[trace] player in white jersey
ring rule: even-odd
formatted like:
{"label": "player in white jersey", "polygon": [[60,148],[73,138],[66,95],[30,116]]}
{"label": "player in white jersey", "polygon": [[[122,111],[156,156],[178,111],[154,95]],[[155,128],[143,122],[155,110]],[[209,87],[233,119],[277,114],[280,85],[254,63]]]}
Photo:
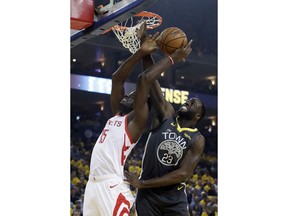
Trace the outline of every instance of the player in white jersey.
{"label": "player in white jersey", "polygon": [[123,168],[126,158],[136,143],[132,139],[128,130],[128,126],[127,122],[128,115],[122,116],[118,114],[108,120],[103,130],[94,147],[92,154],[90,166],[90,174],[85,191],[84,208],[84,215],[124,215],[128,215],[134,201],[133,197],[130,190],[129,185],[123,182]]}

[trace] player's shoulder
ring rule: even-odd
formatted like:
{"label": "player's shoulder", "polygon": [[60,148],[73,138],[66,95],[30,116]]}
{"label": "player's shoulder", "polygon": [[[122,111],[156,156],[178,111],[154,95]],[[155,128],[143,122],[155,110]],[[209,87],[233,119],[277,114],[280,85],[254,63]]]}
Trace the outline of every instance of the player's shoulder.
{"label": "player's shoulder", "polygon": [[193,143],[191,143],[195,146],[198,146],[200,148],[205,146],[205,137],[200,133],[198,133],[195,138]]}
{"label": "player's shoulder", "polygon": [[204,142],[205,144],[205,137],[199,132],[195,140],[196,141],[197,139],[197,142]]}
{"label": "player's shoulder", "polygon": [[205,139],[203,135],[199,132],[198,131],[192,132],[190,130],[190,134],[192,138],[193,139],[187,139],[190,141],[188,141],[191,145],[192,146],[198,145],[202,146],[200,145],[205,145]]}
{"label": "player's shoulder", "polygon": [[190,145],[190,147],[189,148],[191,152],[203,152],[203,151],[205,147],[205,139],[203,135],[199,133],[198,133],[193,141],[192,139]]}

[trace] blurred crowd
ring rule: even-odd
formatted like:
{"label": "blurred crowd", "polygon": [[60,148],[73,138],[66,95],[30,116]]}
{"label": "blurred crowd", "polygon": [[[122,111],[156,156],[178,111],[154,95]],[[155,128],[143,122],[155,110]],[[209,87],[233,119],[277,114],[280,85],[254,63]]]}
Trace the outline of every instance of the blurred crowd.
{"label": "blurred crowd", "polygon": [[[89,175],[89,170],[90,158],[93,147],[105,124],[105,119],[99,115],[93,118],[89,117],[84,117],[78,118],[75,116],[71,118],[71,139],[70,152],[71,158],[70,162],[71,176],[70,174],[71,182],[70,205],[71,216],[82,216],[83,201],[85,188]],[[207,148],[205,150],[201,160],[195,169],[193,174],[186,184],[187,199],[189,204],[189,210],[190,216],[213,216],[218,215],[217,204],[218,191],[217,180],[217,151],[215,134],[206,132],[204,131],[203,135],[207,134],[206,144]],[[144,145],[137,144],[128,157],[125,165],[125,169],[132,173],[132,172],[139,176],[141,171],[142,158],[144,150]],[[136,195],[136,190],[131,185],[131,190],[134,195]],[[211,148],[213,145],[215,149]]]}

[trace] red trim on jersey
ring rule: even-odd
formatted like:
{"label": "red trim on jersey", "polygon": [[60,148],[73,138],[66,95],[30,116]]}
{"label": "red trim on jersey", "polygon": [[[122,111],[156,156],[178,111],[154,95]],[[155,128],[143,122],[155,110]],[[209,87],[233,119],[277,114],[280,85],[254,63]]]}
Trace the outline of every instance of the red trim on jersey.
{"label": "red trim on jersey", "polygon": [[128,208],[123,208],[119,215],[120,216],[126,215],[130,215],[130,210],[126,209]]}
{"label": "red trim on jersey", "polygon": [[124,153],[129,149],[129,146],[126,146],[126,137],[124,133],[124,142],[122,147],[121,160],[121,165],[124,166],[124,164],[126,157]]}
{"label": "red trim on jersey", "polygon": [[128,129],[128,115],[129,114],[125,115],[125,130],[127,135],[129,139],[131,144],[133,144],[134,143],[132,139],[131,135]]}
{"label": "red trim on jersey", "polygon": [[125,197],[122,193],[120,193],[116,201],[116,204],[113,211],[113,216],[116,216],[122,203],[123,203],[128,207],[124,207],[122,208],[120,213],[119,216],[123,216],[125,213],[128,214],[130,213],[130,203]]}

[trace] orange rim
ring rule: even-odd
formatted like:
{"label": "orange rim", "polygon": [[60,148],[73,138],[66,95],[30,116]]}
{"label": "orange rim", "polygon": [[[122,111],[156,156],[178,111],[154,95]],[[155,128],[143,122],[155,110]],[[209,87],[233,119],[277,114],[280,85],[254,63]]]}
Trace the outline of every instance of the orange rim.
{"label": "orange rim", "polygon": [[[145,17],[149,18],[156,17],[158,21],[158,22],[147,27],[147,29],[153,29],[161,25],[162,23],[162,17],[159,15],[155,13],[146,11],[142,11],[142,12],[135,14],[134,17]],[[126,29],[130,27],[122,26],[116,26],[122,31]],[[113,27],[112,27],[110,28],[109,28],[102,32],[101,34],[104,34],[112,30]]]}

